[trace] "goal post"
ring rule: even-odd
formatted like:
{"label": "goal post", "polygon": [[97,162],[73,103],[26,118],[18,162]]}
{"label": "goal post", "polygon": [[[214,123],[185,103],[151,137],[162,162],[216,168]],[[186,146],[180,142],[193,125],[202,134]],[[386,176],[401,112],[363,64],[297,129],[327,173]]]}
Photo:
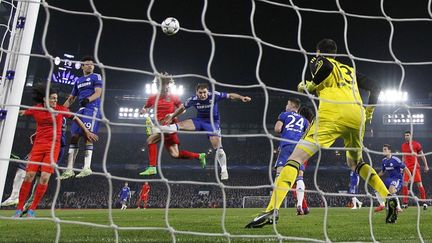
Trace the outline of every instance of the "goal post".
{"label": "goal post", "polygon": [[[7,112],[6,118],[0,122],[0,202],[2,201],[2,197],[4,190],[9,163],[9,159],[11,152],[18,118],[18,114],[26,79],[28,66],[36,25],[40,4],[40,0],[35,0],[31,1],[18,1],[13,23],[10,27],[12,30],[10,34],[9,43],[0,87],[1,95],[1,109],[6,110]],[[13,14],[13,9],[10,13]]]}

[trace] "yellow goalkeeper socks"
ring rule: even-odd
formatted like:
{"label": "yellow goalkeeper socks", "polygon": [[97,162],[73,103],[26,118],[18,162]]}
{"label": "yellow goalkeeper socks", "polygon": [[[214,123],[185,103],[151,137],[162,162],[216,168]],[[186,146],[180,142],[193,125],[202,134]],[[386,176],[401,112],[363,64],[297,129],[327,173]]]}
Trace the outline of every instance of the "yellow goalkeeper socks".
{"label": "yellow goalkeeper socks", "polygon": [[293,160],[289,160],[286,164],[277,178],[275,184],[276,188],[274,190],[272,194],[271,199],[266,210],[268,212],[274,209],[279,209],[287,193],[290,189],[294,183],[297,177],[300,165],[299,163]]}
{"label": "yellow goalkeeper socks", "polygon": [[386,198],[390,193],[381,179],[377,174],[375,170],[368,164],[367,164],[363,162],[358,165],[357,164],[356,172],[366,181],[367,178],[369,174],[371,174],[368,183],[373,189],[377,191],[382,198]]}

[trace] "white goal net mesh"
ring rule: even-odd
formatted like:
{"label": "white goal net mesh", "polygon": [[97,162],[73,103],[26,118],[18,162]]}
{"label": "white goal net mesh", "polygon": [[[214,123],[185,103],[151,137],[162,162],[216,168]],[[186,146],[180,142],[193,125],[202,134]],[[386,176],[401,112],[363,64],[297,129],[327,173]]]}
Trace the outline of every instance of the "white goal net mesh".
{"label": "white goal net mesh", "polygon": [[[28,109],[31,105],[31,86],[43,82],[60,87],[59,104],[63,103],[77,77],[81,76],[79,59],[86,54],[94,55],[97,71],[105,82],[102,95],[99,140],[95,145],[92,175],[87,178],[64,181],[57,179],[67,163],[61,161],[53,174],[46,197],[41,202],[50,212],[30,223],[52,222],[55,226],[50,228],[54,237],[39,235],[42,241],[73,241],[62,234],[76,234],[76,241],[95,241],[91,236],[79,237],[80,226],[110,233],[97,240],[112,242],[131,241],[141,242],[176,241],[197,242],[280,241],[389,241],[410,240],[423,242],[432,240],[432,236],[423,225],[432,217],[422,211],[423,203],[430,204],[431,200],[419,200],[417,184],[410,184],[410,206],[417,209],[411,222],[411,234],[404,239],[392,238],[392,232],[384,230],[384,214],[375,216],[376,197],[372,189],[362,182],[357,196],[367,208],[360,212],[367,225],[359,235],[344,236],[332,227],[338,224],[338,212],[332,208],[345,207],[354,195],[348,193],[349,170],[345,163],[345,148],[339,140],[329,149],[321,149],[310,161],[304,177],[309,205],[323,215],[312,222],[295,217],[293,212],[281,213],[280,221],[305,223],[305,231],[290,231],[291,224],[285,228],[275,226],[266,231],[242,229],[261,209],[231,213],[230,208],[266,207],[274,181],[274,161],[279,141],[273,130],[278,114],[283,111],[288,97],[298,97],[306,105],[317,111],[319,99],[313,95],[296,92],[299,80],[311,79],[308,62],[314,56],[316,43],[323,38],[333,38],[338,44],[338,60],[379,81],[384,89],[394,89],[380,97],[372,123],[366,127],[363,151],[365,161],[380,171],[383,144],[392,144],[395,156],[402,158],[401,146],[404,132],[409,130],[415,140],[421,141],[426,158],[430,157],[431,146],[430,123],[432,91],[428,79],[431,68],[432,19],[431,0],[410,2],[396,1],[272,1],[262,0],[240,1],[170,1],[142,1],[130,2],[84,0],[80,1],[41,1],[33,46],[29,65],[21,104],[7,104],[7,96],[22,96],[11,92],[12,80],[7,77],[13,57],[7,60],[6,55],[21,55],[9,45],[17,28],[12,24],[17,2],[2,1],[1,44],[0,60],[3,67],[0,109],[5,110],[14,108]],[[252,97],[252,103],[228,102],[220,104],[223,149],[227,152],[229,181],[220,181],[218,163],[209,155],[207,170],[200,170],[197,163],[172,161],[164,151],[163,139],[158,146],[158,176],[138,177],[147,164],[144,116],[137,113],[152,91],[154,76],[166,72],[172,74],[178,88],[185,91],[182,101],[195,94],[196,83],[209,83],[212,90],[234,92]],[[126,180],[135,192],[129,206],[136,204],[142,183],[149,182],[152,186],[149,207],[164,210],[158,216],[142,214],[139,221],[134,222],[135,218],[125,219],[116,211],[118,191]],[[19,151],[22,158],[31,148],[26,138],[34,132],[35,124],[29,119],[19,118],[12,151]],[[211,146],[204,132],[179,132],[184,147],[193,151],[205,151]],[[30,162],[1,156],[0,163],[10,163],[3,199],[8,198],[16,164]],[[168,36],[161,31],[160,23],[167,17],[176,17],[182,27],[176,35]],[[1,210],[0,225],[7,227],[9,222],[15,220],[30,228],[25,219],[11,219],[12,211]],[[218,212],[208,216],[206,212],[181,215],[177,208],[213,208]],[[99,214],[68,213],[64,208],[100,208]],[[423,184],[429,199],[432,180],[430,174],[423,174]],[[82,155],[78,155],[75,170],[81,172]],[[294,207],[294,200],[288,194],[287,207]],[[190,113],[180,116],[180,121],[195,116]],[[156,232],[166,232],[170,237],[160,238]],[[2,130],[1,144],[9,143],[2,134],[8,131]],[[309,234],[311,226],[321,233]],[[38,4],[31,1],[17,1],[21,3]],[[9,240],[2,232],[0,239]],[[419,159],[422,172],[425,164]],[[352,222],[346,227],[357,228]],[[158,224],[147,223],[158,219]],[[145,116],[155,116],[153,111]],[[76,113],[78,107],[70,109]]]}

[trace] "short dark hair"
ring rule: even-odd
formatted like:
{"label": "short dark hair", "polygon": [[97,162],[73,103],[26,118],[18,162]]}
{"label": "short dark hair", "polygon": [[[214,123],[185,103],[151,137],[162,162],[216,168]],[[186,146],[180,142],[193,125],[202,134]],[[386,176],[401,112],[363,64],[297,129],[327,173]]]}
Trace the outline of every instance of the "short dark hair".
{"label": "short dark hair", "polygon": [[294,97],[290,97],[289,99],[288,97],[288,101],[289,101],[295,105],[297,109],[300,108],[301,101],[300,100],[300,99]]}
{"label": "short dark hair", "polygon": [[[46,90],[46,84],[35,84],[37,85],[33,86],[32,95],[33,101],[39,104],[42,103],[44,103],[45,94]],[[49,89],[49,95],[58,93],[58,90],[55,88],[51,86]]]}
{"label": "short dark hair", "polygon": [[198,83],[195,88],[197,92],[199,89],[209,89],[209,85],[206,83]]}
{"label": "short dark hair", "polygon": [[405,131],[404,134],[410,134],[411,136],[411,131]]}
{"label": "short dark hair", "polygon": [[387,144],[384,144],[383,147],[385,147],[389,150],[391,150],[391,145]]}
{"label": "short dark hair", "polygon": [[299,114],[301,115],[309,121],[310,124],[313,120],[315,116],[314,111],[313,113],[312,109],[306,106],[301,106],[301,108],[299,110]]}
{"label": "short dark hair", "polygon": [[336,54],[337,52],[337,45],[335,41],[331,39],[322,39],[316,46],[316,50],[318,50],[322,53],[327,54]]}
{"label": "short dark hair", "polygon": [[87,56],[82,57],[80,61],[82,62],[89,61],[96,62],[93,56],[89,55],[85,55]]}

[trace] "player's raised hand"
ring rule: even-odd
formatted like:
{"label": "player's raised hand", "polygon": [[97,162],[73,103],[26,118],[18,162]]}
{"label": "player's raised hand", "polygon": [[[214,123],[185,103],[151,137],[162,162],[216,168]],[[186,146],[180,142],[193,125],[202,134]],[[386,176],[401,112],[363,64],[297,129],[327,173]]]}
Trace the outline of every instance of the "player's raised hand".
{"label": "player's raised hand", "polygon": [[99,141],[98,140],[98,136],[95,134],[89,131],[87,131],[85,135],[87,140],[93,142]]}
{"label": "player's raised hand", "polygon": [[250,102],[251,100],[251,98],[247,96],[242,96],[241,99],[242,102]]}
{"label": "player's raised hand", "polygon": [[146,114],[144,113],[148,113],[147,112],[146,108],[142,107],[144,108],[141,108],[140,113],[139,111],[140,115]]}

